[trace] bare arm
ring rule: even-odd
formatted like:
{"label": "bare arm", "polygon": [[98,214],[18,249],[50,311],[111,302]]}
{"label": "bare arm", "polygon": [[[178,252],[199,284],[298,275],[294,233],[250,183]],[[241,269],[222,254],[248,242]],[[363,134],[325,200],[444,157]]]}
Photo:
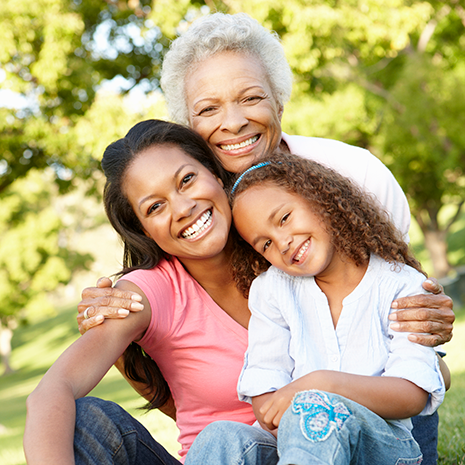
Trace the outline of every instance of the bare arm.
{"label": "bare arm", "polygon": [[441,373],[443,377],[446,391],[450,389],[451,383],[451,376],[450,371],[447,365],[442,358],[438,355],[437,355],[439,363],[439,367],[441,371]]}
{"label": "bare arm", "polygon": [[324,370],[318,370],[302,377],[274,392],[252,398],[252,403],[255,415],[259,422],[268,429],[272,430],[278,427],[283,414],[291,404],[294,395],[298,392],[311,389],[316,389],[338,394],[354,401],[366,407],[383,418],[390,419],[408,418],[421,412],[425,406],[428,398],[428,393],[409,381],[400,378],[388,377],[376,377],[357,375],[334,371]]}
{"label": "bare arm", "polygon": [[[104,277],[97,280],[97,287],[92,287],[84,289],[82,293],[82,299],[78,306],[78,313],[77,318],[80,333],[83,334],[91,328],[101,325],[105,319],[119,319],[124,320],[131,312],[139,312],[143,310],[145,301],[140,294],[127,288],[112,287],[112,281],[108,278]],[[126,376],[124,368],[124,357],[121,356],[115,364],[116,367],[134,390],[148,401],[152,399],[154,394],[144,383],[140,383],[130,379]],[[174,420],[176,420],[176,407],[171,396],[167,403],[159,408],[159,410]],[[87,308],[89,318],[85,319],[83,314]]]}
{"label": "bare arm", "polygon": [[433,347],[450,341],[452,337],[453,324],[455,317],[453,310],[453,303],[452,299],[444,294],[442,287],[434,278],[430,278],[423,283],[424,289],[434,294],[397,298],[393,303],[391,307],[399,311],[391,313],[390,318],[393,322],[390,327],[397,331],[403,332],[422,333],[430,333],[428,334],[410,334],[408,337],[410,341],[423,345]]}
{"label": "bare arm", "polygon": [[[150,311],[129,316],[124,323],[111,322],[85,334],[74,343],[62,354],[45,375],[27,401],[27,415],[24,439],[24,447],[28,465],[46,463],[74,464],[73,444],[75,417],[75,399],[82,397],[95,387],[108,370],[130,343],[142,336],[150,321]],[[84,354],[99,354],[89,357]]]}

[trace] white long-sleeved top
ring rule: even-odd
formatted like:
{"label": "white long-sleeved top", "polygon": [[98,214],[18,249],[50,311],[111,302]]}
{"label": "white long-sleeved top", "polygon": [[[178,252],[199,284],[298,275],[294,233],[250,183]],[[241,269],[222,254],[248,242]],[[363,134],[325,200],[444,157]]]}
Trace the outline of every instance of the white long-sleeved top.
{"label": "white long-sleeved top", "polygon": [[[424,293],[421,285],[425,276],[408,266],[400,265],[396,267],[376,256],[372,256],[367,271],[358,286],[343,301],[343,308],[335,329],[333,323],[327,299],[312,277],[293,277],[273,267],[254,280],[250,289],[249,304],[252,314],[249,326],[249,344],[238,385],[239,399],[250,402],[251,397],[274,391],[311,372],[324,369],[370,376],[389,376],[407,379],[431,394],[422,415],[431,414],[437,409],[444,397],[445,389],[434,349],[409,342],[407,333],[390,330],[388,317],[392,301],[396,298]],[[410,420],[395,421],[407,429],[411,428]]]}

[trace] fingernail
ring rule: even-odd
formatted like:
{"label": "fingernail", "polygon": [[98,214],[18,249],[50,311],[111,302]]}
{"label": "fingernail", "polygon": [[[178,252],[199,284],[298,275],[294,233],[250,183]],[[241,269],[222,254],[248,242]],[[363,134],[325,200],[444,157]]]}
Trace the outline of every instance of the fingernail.
{"label": "fingernail", "polygon": [[390,328],[394,330],[398,330],[400,328],[400,324],[398,323],[392,323],[391,325],[390,323]]}
{"label": "fingernail", "polygon": [[397,301],[393,301],[391,304],[391,308],[398,308],[398,303]]}
{"label": "fingernail", "polygon": [[122,316],[126,316],[130,313],[129,310],[123,309],[119,309],[118,312],[119,315]]}
{"label": "fingernail", "polygon": [[397,320],[397,315],[396,313],[392,313],[388,316],[389,320]]}
{"label": "fingernail", "polygon": [[104,316],[102,315],[97,315],[95,318],[96,323],[97,322],[100,322],[104,320]]}
{"label": "fingernail", "polygon": [[138,310],[142,310],[144,309],[144,305],[140,303],[136,302],[132,303],[131,304],[131,309]]}
{"label": "fingernail", "polygon": [[142,301],[142,297],[138,294],[132,294],[131,297],[131,299],[139,302]]}
{"label": "fingernail", "polygon": [[434,282],[432,280],[428,279],[426,279],[425,282],[430,283],[428,284],[434,285]]}

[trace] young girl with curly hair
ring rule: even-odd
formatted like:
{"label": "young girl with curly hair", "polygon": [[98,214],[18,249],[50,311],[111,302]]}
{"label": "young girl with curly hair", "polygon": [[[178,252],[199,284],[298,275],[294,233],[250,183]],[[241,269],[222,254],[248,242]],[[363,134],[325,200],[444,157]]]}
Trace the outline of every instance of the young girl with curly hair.
{"label": "young girl with curly hair", "polygon": [[410,417],[419,413],[430,414],[441,404],[445,390],[434,350],[410,342],[406,334],[391,331],[388,318],[393,299],[421,292],[424,273],[388,217],[371,198],[346,178],[315,162],[291,155],[278,154],[245,171],[234,184],[230,196],[235,227],[245,241],[237,247],[233,258],[236,281],[245,294],[251,282],[249,304],[252,315],[249,325],[249,344],[238,385],[240,399],[251,402],[258,421],[264,428],[275,432],[279,425],[278,443],[279,464],[378,464],[421,463],[421,451],[411,435]]}

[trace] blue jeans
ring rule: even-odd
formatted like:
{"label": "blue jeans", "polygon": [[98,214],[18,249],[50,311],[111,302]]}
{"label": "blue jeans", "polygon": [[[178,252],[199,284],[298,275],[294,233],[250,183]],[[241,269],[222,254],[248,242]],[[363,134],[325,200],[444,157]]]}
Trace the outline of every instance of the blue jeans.
{"label": "blue jeans", "polygon": [[92,397],[84,397],[76,401],[76,424],[74,441],[75,461],[77,465],[161,465],[180,465],[179,461],[168,453],[162,446],[155,441],[145,427],[136,420],[127,412],[115,403]]}
{"label": "blue jeans", "polygon": [[197,436],[186,457],[185,465],[275,465],[278,461],[276,438],[270,433],[260,428],[242,423],[230,421],[217,421],[210,424]]}
{"label": "blue jeans", "polygon": [[337,395],[310,391],[306,391],[296,396],[292,405],[286,412],[281,421],[279,429],[277,453],[275,438],[269,433],[254,427],[239,423],[223,421],[210,424],[198,435],[187,456],[186,465],[203,464],[240,465],[331,464],[418,464],[422,461],[419,447],[408,432],[385,421],[363,406]]}
{"label": "blue jeans", "polygon": [[278,445],[279,465],[303,465],[307,464],[324,465],[361,465],[384,464],[388,465],[419,464],[423,461],[420,448],[409,432],[384,420],[373,412],[357,403],[338,395],[319,391],[305,391],[297,394],[281,419],[278,435]]}
{"label": "blue jeans", "polygon": [[417,416],[412,418],[413,429],[412,432],[414,438],[419,445],[423,455],[423,460],[422,465],[436,465],[438,458],[437,446],[438,442],[438,432],[439,416],[437,410],[434,414],[425,416]]}

